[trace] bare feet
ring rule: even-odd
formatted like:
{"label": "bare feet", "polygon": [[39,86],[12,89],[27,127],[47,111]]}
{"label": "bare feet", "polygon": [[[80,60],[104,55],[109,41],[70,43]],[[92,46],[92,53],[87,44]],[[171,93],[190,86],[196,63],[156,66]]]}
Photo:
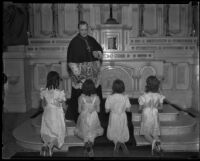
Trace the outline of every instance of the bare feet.
{"label": "bare feet", "polygon": [[121,143],[121,147],[124,154],[128,155],[129,153],[129,151],[124,143]]}
{"label": "bare feet", "polygon": [[152,152],[152,155],[156,154],[160,154],[162,152],[161,145],[160,141],[157,140],[153,142],[154,144]]}
{"label": "bare feet", "polygon": [[90,142],[86,142],[85,145],[85,154],[90,157],[93,157],[94,156],[94,152],[92,146],[92,142],[88,141]]}
{"label": "bare feet", "polygon": [[117,156],[119,152],[120,144],[121,143],[117,142],[114,149],[113,154],[115,156]]}

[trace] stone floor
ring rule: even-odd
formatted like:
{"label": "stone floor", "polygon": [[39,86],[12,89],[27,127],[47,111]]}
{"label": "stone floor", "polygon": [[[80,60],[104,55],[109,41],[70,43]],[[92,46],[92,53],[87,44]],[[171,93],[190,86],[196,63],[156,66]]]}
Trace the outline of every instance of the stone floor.
{"label": "stone floor", "polygon": [[[15,139],[12,135],[12,133],[13,129],[22,123],[30,118],[36,111],[34,108],[26,113],[4,113],[3,118],[4,122],[3,120],[2,142],[3,143],[2,150],[2,158],[5,159],[11,159],[9,158],[18,159],[28,158],[41,159],[38,152],[33,151],[26,149],[25,149],[16,144]],[[130,154],[128,155],[124,155],[121,151],[118,155],[118,157],[122,157],[127,159],[130,158],[149,159],[196,159],[200,158],[199,153],[180,152],[173,153],[173,152],[164,153],[161,155],[152,156],[151,153],[151,147],[149,146],[143,146],[139,147],[135,146],[134,138],[132,137],[131,137],[129,142],[128,142],[127,146],[130,152]],[[96,143],[94,146],[95,157],[112,157],[113,149],[114,146],[112,142],[106,141],[105,143],[106,137],[107,136],[105,136],[97,138]],[[53,154],[53,158],[66,158],[75,159],[78,157],[84,157],[84,151],[83,147],[70,147],[68,152],[66,153],[60,152],[56,152]]]}

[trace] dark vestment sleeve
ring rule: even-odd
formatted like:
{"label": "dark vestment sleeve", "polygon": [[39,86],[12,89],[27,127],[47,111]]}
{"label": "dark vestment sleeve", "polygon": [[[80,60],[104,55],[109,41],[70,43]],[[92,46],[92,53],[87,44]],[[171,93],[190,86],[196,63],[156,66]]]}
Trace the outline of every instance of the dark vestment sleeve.
{"label": "dark vestment sleeve", "polygon": [[89,52],[88,53],[87,46],[84,40],[80,38],[79,34],[73,38],[69,44],[67,54],[67,62],[70,63],[79,63],[86,62],[97,61],[98,59],[93,56],[92,51],[94,51],[98,50],[102,52],[103,52],[101,45],[92,37],[90,36],[88,36],[88,43],[91,48],[91,51]]}
{"label": "dark vestment sleeve", "polygon": [[92,37],[90,37],[93,43],[94,49],[93,51],[101,51],[103,54],[103,50],[100,44]]}

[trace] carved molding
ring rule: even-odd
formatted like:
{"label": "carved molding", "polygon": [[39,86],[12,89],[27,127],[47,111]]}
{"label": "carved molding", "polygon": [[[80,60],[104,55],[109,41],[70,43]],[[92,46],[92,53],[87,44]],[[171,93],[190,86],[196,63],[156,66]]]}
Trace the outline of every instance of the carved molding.
{"label": "carved molding", "polygon": [[61,37],[69,37],[73,36],[77,33],[78,27],[78,15],[77,4],[58,4],[58,36]]}
{"label": "carved molding", "polygon": [[147,4],[149,5],[144,5],[144,31],[143,29],[145,36],[151,36],[158,33],[158,9],[157,4]]}
{"label": "carved molding", "polygon": [[124,82],[125,86],[125,90],[127,93],[131,95],[134,90],[134,81],[132,75],[137,72],[135,72],[135,69],[129,68],[129,69],[126,67],[114,65],[115,66],[104,66],[101,72],[102,73],[101,82],[103,92],[108,94],[112,92],[112,85],[114,80],[116,79],[120,79]]}
{"label": "carved molding", "polygon": [[192,44],[196,45],[197,41],[197,37],[189,38],[191,37],[183,37],[179,38],[177,37],[171,38],[173,37],[168,37],[152,38],[136,38],[130,37],[129,40],[130,45],[131,45],[135,44],[134,45],[138,44],[139,46],[139,44],[148,45],[146,44],[150,45],[161,44],[165,45],[169,44],[172,45],[170,44],[183,45]]}
{"label": "carved molding", "polygon": [[174,5],[170,5],[169,10],[169,34],[171,35],[175,35],[180,33],[181,31],[181,9],[180,4],[172,4]]}
{"label": "carved molding", "polygon": [[[103,30],[101,32],[101,44],[105,52],[106,51],[110,51],[117,50],[115,51],[119,50],[118,51],[122,50],[122,30],[119,30],[115,29],[117,30],[111,29],[113,30],[107,29]],[[113,44],[115,47],[108,48],[110,47],[109,42],[110,42],[109,40],[111,39],[115,39],[115,44]],[[114,43],[114,40],[113,41]]]}

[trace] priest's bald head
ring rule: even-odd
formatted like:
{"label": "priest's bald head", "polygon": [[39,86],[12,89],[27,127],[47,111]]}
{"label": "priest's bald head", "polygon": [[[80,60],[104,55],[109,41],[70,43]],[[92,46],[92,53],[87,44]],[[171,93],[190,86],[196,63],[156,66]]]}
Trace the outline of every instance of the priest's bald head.
{"label": "priest's bald head", "polygon": [[80,21],[78,25],[79,32],[82,37],[86,37],[88,34],[88,23],[84,21]]}

